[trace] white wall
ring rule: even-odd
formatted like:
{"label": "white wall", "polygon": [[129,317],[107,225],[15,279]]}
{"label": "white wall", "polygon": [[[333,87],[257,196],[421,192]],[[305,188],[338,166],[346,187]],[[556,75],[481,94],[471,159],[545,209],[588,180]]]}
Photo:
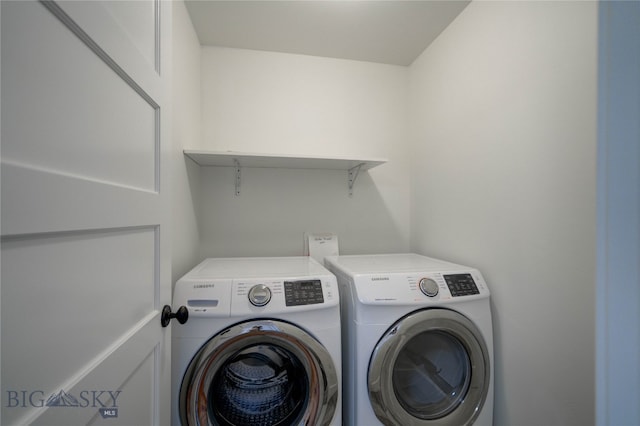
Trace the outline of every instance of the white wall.
{"label": "white wall", "polygon": [[199,235],[198,222],[200,169],[190,161],[186,160],[183,154],[184,147],[197,147],[201,142],[200,45],[183,2],[172,2],[173,12],[173,92],[172,179],[172,230],[172,282],[174,282],[194,266],[198,262]]}
{"label": "white wall", "polygon": [[[411,250],[476,266],[483,271],[492,289],[496,352],[495,424],[592,424],[594,420],[594,337],[596,89],[597,5],[591,2],[473,2],[411,68],[276,53],[214,48],[199,48],[182,4],[176,6],[178,23],[184,31],[174,30],[175,80],[176,188],[174,192],[174,280],[205,256],[300,255],[304,230],[331,230],[339,233],[342,253],[367,253]],[[182,147],[269,153],[378,157],[389,158],[389,162],[359,177],[353,198],[347,197],[346,174],[334,171],[243,169],[241,196],[234,196],[232,168],[200,168],[182,157]]]}
{"label": "white wall", "polygon": [[596,121],[597,2],[472,2],[411,67],[410,102],[412,151],[412,248],[418,252],[476,266],[483,272],[492,291],[495,345],[495,424],[516,425],[581,425],[594,423],[594,341]]}
{"label": "white wall", "polygon": [[406,111],[407,67],[270,52],[202,47],[202,90],[203,148],[224,151],[228,150],[258,153],[375,158],[386,158],[390,162],[359,175],[352,198],[348,198],[347,171],[264,169],[242,169],[241,196],[234,194],[234,172],[232,168],[203,168],[201,184],[201,256],[250,256],[301,255],[304,231],[333,231],[338,233],[342,254],[405,251],[409,249],[409,183]]}

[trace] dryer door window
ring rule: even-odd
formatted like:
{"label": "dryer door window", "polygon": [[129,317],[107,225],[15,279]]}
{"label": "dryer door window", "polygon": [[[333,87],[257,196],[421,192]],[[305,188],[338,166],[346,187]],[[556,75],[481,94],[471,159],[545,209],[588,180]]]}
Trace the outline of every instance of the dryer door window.
{"label": "dryer door window", "polygon": [[417,418],[424,419],[439,419],[451,413],[460,403],[469,390],[471,367],[469,356],[463,344],[453,335],[438,330],[422,332],[409,340],[399,353],[393,367],[392,382],[395,395],[402,407],[410,414]]}
{"label": "dryer door window", "polygon": [[195,356],[188,367],[181,386],[179,403],[181,420],[184,425],[269,425],[328,424],[334,416],[338,394],[338,381],[335,367],[328,351],[315,339],[303,330],[291,324],[273,320],[254,320],[232,326],[215,336],[204,345]]}
{"label": "dryer door window", "polygon": [[433,423],[459,425],[472,423],[479,413],[486,398],[489,385],[489,354],[479,331],[471,321],[459,313],[444,309],[430,309],[412,313],[398,321],[389,329],[378,343],[372,356],[369,367],[369,392],[371,403],[378,418],[385,424],[428,425]]}

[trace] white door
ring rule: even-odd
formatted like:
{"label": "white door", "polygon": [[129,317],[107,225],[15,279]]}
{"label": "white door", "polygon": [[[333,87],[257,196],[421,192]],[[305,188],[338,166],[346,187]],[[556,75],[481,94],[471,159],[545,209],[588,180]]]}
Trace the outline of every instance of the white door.
{"label": "white door", "polygon": [[169,423],[170,345],[169,329],[160,327],[160,310],[170,299],[168,160],[169,113],[170,3],[157,1],[113,2],[5,2],[1,2],[2,81],[1,248],[1,380],[1,424],[110,424],[143,425]]}

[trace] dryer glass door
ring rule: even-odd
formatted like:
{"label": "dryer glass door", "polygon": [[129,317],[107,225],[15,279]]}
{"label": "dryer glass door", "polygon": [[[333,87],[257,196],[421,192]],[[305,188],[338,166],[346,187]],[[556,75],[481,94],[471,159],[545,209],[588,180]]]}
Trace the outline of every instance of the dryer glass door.
{"label": "dryer glass door", "polygon": [[468,319],[459,313],[444,309],[430,309],[412,313],[398,321],[389,329],[378,343],[371,358],[369,369],[369,392],[371,403],[378,418],[385,424],[418,425],[428,425],[432,423],[458,425],[471,424],[479,413],[486,398],[489,385],[489,356],[484,340],[476,326]]}
{"label": "dryer glass door", "polygon": [[192,360],[184,376],[180,392],[180,415],[183,425],[294,425],[303,424],[326,425],[332,420],[337,405],[338,381],[335,367],[328,351],[315,339],[303,330],[291,324],[274,320],[254,320],[234,325],[216,335],[201,348]]}
{"label": "dryer glass door", "polygon": [[455,409],[460,403],[469,390],[471,367],[469,356],[464,346],[459,339],[450,334],[439,330],[423,332],[411,338],[399,352],[393,367],[392,377],[393,389],[396,397],[403,408],[410,414],[417,418],[424,419],[437,419],[445,416]]}

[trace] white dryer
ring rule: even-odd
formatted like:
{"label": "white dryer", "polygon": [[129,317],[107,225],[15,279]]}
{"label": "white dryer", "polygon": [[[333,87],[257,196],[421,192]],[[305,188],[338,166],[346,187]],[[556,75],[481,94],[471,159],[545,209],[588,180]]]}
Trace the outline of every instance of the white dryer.
{"label": "white dryer", "polygon": [[475,269],[414,254],[392,254],[388,255],[343,256],[325,258],[325,265],[337,276],[340,289],[343,331],[343,416],[345,424],[373,426],[377,424],[409,426],[444,425],[491,425],[493,417],[493,332],[488,288],[480,272]]}
{"label": "white dryer", "polygon": [[205,260],[178,281],[174,291],[174,304],[187,306],[189,318],[185,325],[174,324],[172,331],[172,399],[173,425],[341,425],[341,335],[338,288],[335,276],[310,257],[288,257],[284,258],[213,258]]}

